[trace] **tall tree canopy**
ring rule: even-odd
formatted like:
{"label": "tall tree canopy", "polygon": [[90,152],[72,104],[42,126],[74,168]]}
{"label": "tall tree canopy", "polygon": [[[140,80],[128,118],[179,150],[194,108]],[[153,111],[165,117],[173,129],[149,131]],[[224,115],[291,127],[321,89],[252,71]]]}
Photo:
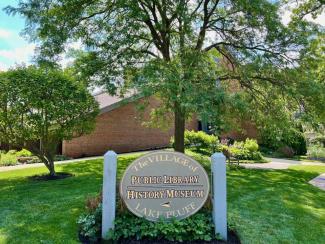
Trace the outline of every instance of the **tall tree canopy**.
{"label": "tall tree canopy", "polygon": [[293,5],[293,21],[297,20],[302,19],[306,16],[310,14],[313,18],[315,18],[319,15],[322,14],[325,8],[325,1],[323,0],[287,0],[287,2],[291,5]]}
{"label": "tall tree canopy", "polygon": [[291,77],[286,75],[286,70],[297,65],[301,53],[315,27],[309,24],[296,25],[294,29],[282,24],[279,11],[282,1],[252,0],[155,0],[26,0],[21,0],[17,8],[7,7],[8,13],[19,13],[27,19],[25,32],[34,40],[39,42],[39,58],[44,59],[55,60],[56,55],[65,51],[66,43],[73,41],[81,41],[86,48],[86,53],[80,56],[77,62],[79,72],[91,82],[105,86],[113,94],[119,86],[131,86],[146,94],[156,94],[162,101],[161,109],[174,112],[175,146],[176,151],[184,151],[184,130],[186,119],[194,113],[201,117],[210,120],[220,115],[223,109],[222,105],[228,102],[236,101],[237,97],[224,91],[233,89],[234,80],[239,83],[239,87],[252,95],[254,99],[264,99],[267,85],[284,88],[291,85]]}

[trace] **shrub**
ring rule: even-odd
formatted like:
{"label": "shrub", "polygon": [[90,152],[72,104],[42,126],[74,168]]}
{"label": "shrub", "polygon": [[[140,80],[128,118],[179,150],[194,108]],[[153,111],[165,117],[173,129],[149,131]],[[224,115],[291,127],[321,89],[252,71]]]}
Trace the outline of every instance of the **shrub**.
{"label": "shrub", "polygon": [[55,155],[54,160],[55,161],[62,161],[71,159],[71,158],[64,155]]}
{"label": "shrub", "polygon": [[16,165],[17,163],[17,158],[15,154],[12,154],[9,153],[5,154],[0,154],[0,164],[1,166],[5,166]]}
{"label": "shrub", "polygon": [[[189,149],[192,148],[197,151],[207,150],[210,154],[217,151],[221,151],[221,146],[217,137],[213,135],[209,135],[202,131],[198,131],[198,132],[194,131],[190,131],[186,130],[185,132],[184,139],[185,148]],[[173,147],[174,143],[174,139],[172,136],[171,140],[171,144]]]}
{"label": "shrub", "polygon": [[23,149],[19,151],[16,153],[17,158],[18,157],[31,157],[32,155],[32,153],[26,149]]}
{"label": "shrub", "polygon": [[228,150],[230,151],[232,155],[239,159],[246,160],[260,160],[263,158],[260,152],[259,151],[259,147],[256,140],[247,138],[244,143],[242,140],[241,142],[235,141],[235,143],[231,146],[229,146]]}
{"label": "shrub", "polygon": [[318,145],[313,145],[315,146],[310,146],[308,149],[307,155],[309,159],[310,158],[321,159],[325,159],[325,148],[322,147]]}
{"label": "shrub", "polygon": [[10,150],[6,153],[12,155],[16,155],[17,151],[18,150]]}
{"label": "shrub", "polygon": [[270,129],[268,130],[263,130],[261,136],[262,140],[262,144],[264,147],[279,151],[279,149],[284,147],[286,146],[291,147],[294,151],[295,154],[300,155],[305,155],[307,151],[307,146],[305,138],[302,132],[294,128],[289,128],[288,130],[282,131],[284,130],[275,131]]}
{"label": "shrub", "polygon": [[102,202],[102,193],[101,193],[94,197],[91,197],[87,198],[86,203],[86,209],[90,212],[95,212],[97,208]]}
{"label": "shrub", "polygon": [[294,149],[288,146],[286,146],[279,148],[279,150],[278,151],[283,155],[286,157],[291,158],[295,155],[295,153]]}
{"label": "shrub", "polygon": [[293,150],[294,150],[295,154],[300,155],[305,155],[307,152],[307,145],[306,140],[303,134],[303,133],[300,132],[296,130],[295,130],[290,133],[292,133],[291,137],[292,135],[291,141],[288,141],[287,144],[290,148],[291,146]]}
{"label": "shrub", "polygon": [[321,135],[323,136],[318,136],[310,140],[310,143],[313,144],[320,145],[324,147],[325,147],[325,136]]}
{"label": "shrub", "polygon": [[244,147],[245,148],[250,152],[257,152],[259,150],[259,146],[256,140],[254,139],[250,139],[248,138],[245,140]]}

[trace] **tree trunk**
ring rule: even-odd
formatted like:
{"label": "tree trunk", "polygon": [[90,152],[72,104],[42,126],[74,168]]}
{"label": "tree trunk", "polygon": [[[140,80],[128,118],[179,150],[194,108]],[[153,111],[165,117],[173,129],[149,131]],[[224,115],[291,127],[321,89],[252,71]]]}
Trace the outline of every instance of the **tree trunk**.
{"label": "tree trunk", "polygon": [[51,161],[49,162],[48,163],[48,167],[47,167],[50,172],[50,176],[56,176],[56,174],[55,170],[54,163],[55,162]]}
{"label": "tree trunk", "polygon": [[40,149],[44,149],[44,145],[40,142],[39,146],[36,146],[34,142],[25,142],[27,143],[23,146],[25,147],[40,159],[44,164],[49,171],[49,175],[52,176],[56,176],[55,168],[54,163],[54,156],[53,156],[50,154],[44,155],[44,152]]}
{"label": "tree trunk", "polygon": [[184,153],[184,141],[185,123],[185,116],[180,107],[178,103],[175,103],[174,117],[174,136],[175,140],[174,143],[174,147],[175,151],[179,152]]}
{"label": "tree trunk", "polygon": [[0,149],[6,151],[6,152],[10,150],[10,146],[8,140],[6,139],[5,138],[2,142],[0,141],[1,148]]}
{"label": "tree trunk", "polygon": [[54,162],[52,161],[47,160],[44,156],[39,156],[39,157],[42,161],[46,167],[49,171],[49,175],[52,176],[56,176],[55,168],[54,166]]}
{"label": "tree trunk", "polygon": [[45,155],[39,155],[39,157],[43,162],[49,171],[49,175],[53,177],[56,176],[55,168],[54,163],[54,161],[53,160],[49,158],[44,156]]}

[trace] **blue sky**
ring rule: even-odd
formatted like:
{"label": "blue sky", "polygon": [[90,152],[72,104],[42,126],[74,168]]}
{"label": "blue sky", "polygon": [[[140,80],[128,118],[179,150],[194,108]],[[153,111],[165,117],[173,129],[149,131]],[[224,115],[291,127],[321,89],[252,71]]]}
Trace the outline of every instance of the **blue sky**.
{"label": "blue sky", "polygon": [[25,23],[23,18],[18,15],[14,16],[10,16],[6,14],[3,8],[9,5],[16,6],[18,1],[19,0],[0,0],[0,70],[5,70],[12,66],[16,64],[26,63],[30,63],[33,53],[35,45],[26,41],[23,37],[20,36],[20,32],[23,30]]}

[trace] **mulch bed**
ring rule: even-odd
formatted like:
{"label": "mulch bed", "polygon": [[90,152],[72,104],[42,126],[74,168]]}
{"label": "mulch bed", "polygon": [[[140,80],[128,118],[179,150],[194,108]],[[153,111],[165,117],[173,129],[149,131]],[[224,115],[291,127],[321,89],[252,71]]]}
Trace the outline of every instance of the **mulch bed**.
{"label": "mulch bed", "polygon": [[[211,241],[185,241],[181,242],[164,240],[137,240],[123,239],[115,242],[111,241],[99,241],[94,243],[102,243],[131,244],[239,244],[241,243],[239,238],[235,232],[235,231],[230,230],[230,232],[228,229],[228,241],[213,240]],[[91,242],[79,234],[79,240],[84,244],[90,244],[95,242]]]}
{"label": "mulch bed", "polygon": [[35,181],[43,181],[58,180],[63,179],[74,176],[73,174],[69,173],[61,172],[57,172],[55,176],[52,176],[48,174],[36,175],[28,177],[30,180]]}

